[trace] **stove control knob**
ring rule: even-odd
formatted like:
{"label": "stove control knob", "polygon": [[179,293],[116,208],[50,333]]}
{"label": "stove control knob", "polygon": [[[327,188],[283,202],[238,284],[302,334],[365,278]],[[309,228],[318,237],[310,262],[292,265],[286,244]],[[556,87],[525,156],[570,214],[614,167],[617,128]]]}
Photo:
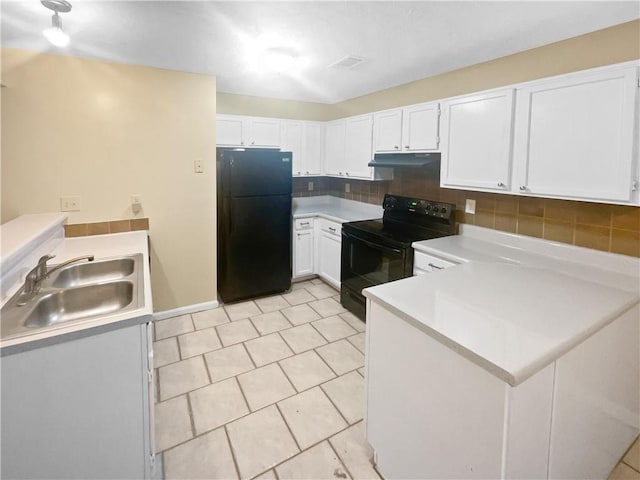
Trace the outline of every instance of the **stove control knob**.
{"label": "stove control knob", "polygon": [[383,208],[386,209],[393,209],[397,202],[397,199],[394,197],[387,197],[384,202]]}
{"label": "stove control knob", "polygon": [[426,205],[426,211],[430,211],[431,209],[431,205]]}
{"label": "stove control knob", "polygon": [[442,207],[441,211],[443,214],[447,212],[447,211],[446,207]]}

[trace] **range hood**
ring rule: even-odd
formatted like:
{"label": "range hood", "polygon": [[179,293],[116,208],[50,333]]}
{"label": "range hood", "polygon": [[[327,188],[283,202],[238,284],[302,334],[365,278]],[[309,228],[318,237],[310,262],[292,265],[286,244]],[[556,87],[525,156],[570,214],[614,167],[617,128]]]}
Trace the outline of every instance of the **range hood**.
{"label": "range hood", "polygon": [[383,154],[381,153],[375,154],[374,159],[368,163],[368,166],[373,167],[426,167],[436,169],[440,169],[440,162],[441,154],[439,153],[389,153]]}

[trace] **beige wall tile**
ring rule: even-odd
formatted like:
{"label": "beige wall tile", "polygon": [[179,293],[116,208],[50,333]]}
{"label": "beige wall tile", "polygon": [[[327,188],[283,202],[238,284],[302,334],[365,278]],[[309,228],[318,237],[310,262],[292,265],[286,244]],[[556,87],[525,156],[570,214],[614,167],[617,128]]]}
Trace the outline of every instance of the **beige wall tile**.
{"label": "beige wall tile", "polygon": [[542,217],[544,214],[544,199],[531,197],[520,197],[518,201],[518,214],[523,215],[535,217]]}
{"label": "beige wall tile", "polygon": [[510,195],[497,195],[495,209],[496,213],[503,213],[507,214],[516,215],[518,210],[518,198]]}
{"label": "beige wall tile", "polygon": [[574,237],[574,232],[575,228],[573,223],[554,219],[544,218],[544,227],[543,238],[549,240],[572,244],[573,243]]}
{"label": "beige wall tile", "polygon": [[130,220],[131,224],[131,229],[132,231],[143,230],[149,230],[149,219],[147,218],[135,218],[137,219],[132,219]]}
{"label": "beige wall tile", "polygon": [[[495,217],[495,229],[508,232],[515,233],[517,230],[517,217],[515,214],[496,212]],[[517,203],[516,206],[517,209]]]}
{"label": "beige wall tile", "polygon": [[97,235],[106,234],[110,233],[109,226],[109,222],[99,222],[97,223],[91,223],[87,224],[88,235]]}
{"label": "beige wall tile", "polygon": [[75,237],[84,236],[88,235],[87,230],[87,224],[72,224],[70,225],[64,225],[65,237]]}
{"label": "beige wall tile", "polygon": [[617,253],[639,257],[640,257],[640,232],[628,230],[618,230],[620,229],[612,229],[611,242],[611,252]]}
{"label": "beige wall tile", "polygon": [[640,207],[626,206],[620,206],[616,205],[612,207],[612,227],[622,229],[640,231]]}
{"label": "beige wall tile", "polygon": [[116,221],[113,221],[109,222],[109,227],[110,233],[114,233],[127,232],[131,231],[131,225],[130,220],[120,220]]}
{"label": "beige wall tile", "polygon": [[517,233],[524,235],[541,238],[543,233],[543,220],[541,217],[537,217],[524,215],[519,215],[518,218]]}
{"label": "beige wall tile", "polygon": [[606,251],[609,251],[610,241],[610,229],[605,227],[577,224],[575,234],[575,245]]}
{"label": "beige wall tile", "polygon": [[493,210],[478,210],[477,208],[475,216],[475,225],[488,228],[494,228],[495,222],[495,218]]}
{"label": "beige wall tile", "polygon": [[545,218],[555,219],[567,222],[575,222],[577,202],[573,201],[550,199],[544,199],[544,206],[545,210],[544,214]]}
{"label": "beige wall tile", "polygon": [[587,225],[593,225],[607,227],[611,226],[611,205],[593,203],[577,202],[576,205],[576,223]]}

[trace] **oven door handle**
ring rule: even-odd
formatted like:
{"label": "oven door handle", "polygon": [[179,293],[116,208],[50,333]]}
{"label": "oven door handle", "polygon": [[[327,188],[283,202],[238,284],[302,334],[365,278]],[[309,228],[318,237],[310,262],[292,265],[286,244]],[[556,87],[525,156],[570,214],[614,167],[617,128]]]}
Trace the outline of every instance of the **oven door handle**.
{"label": "oven door handle", "polygon": [[348,233],[343,231],[343,236],[344,236],[356,241],[361,242],[373,248],[380,250],[386,251],[390,251],[394,252],[398,254],[402,254],[401,250],[379,244],[374,243]]}

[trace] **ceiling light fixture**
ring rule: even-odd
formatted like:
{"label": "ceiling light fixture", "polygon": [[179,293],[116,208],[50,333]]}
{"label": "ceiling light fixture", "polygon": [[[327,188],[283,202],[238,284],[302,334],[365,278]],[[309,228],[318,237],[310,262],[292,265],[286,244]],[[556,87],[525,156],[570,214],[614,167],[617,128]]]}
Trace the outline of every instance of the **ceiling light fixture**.
{"label": "ceiling light fixture", "polygon": [[52,18],[52,26],[44,30],[43,29],[43,34],[48,41],[54,45],[60,47],[64,47],[68,45],[70,40],[69,35],[62,30],[62,23],[58,13],[66,13],[70,11],[72,7],[68,1],[64,0],[41,0],[41,3],[47,8],[55,12]]}

